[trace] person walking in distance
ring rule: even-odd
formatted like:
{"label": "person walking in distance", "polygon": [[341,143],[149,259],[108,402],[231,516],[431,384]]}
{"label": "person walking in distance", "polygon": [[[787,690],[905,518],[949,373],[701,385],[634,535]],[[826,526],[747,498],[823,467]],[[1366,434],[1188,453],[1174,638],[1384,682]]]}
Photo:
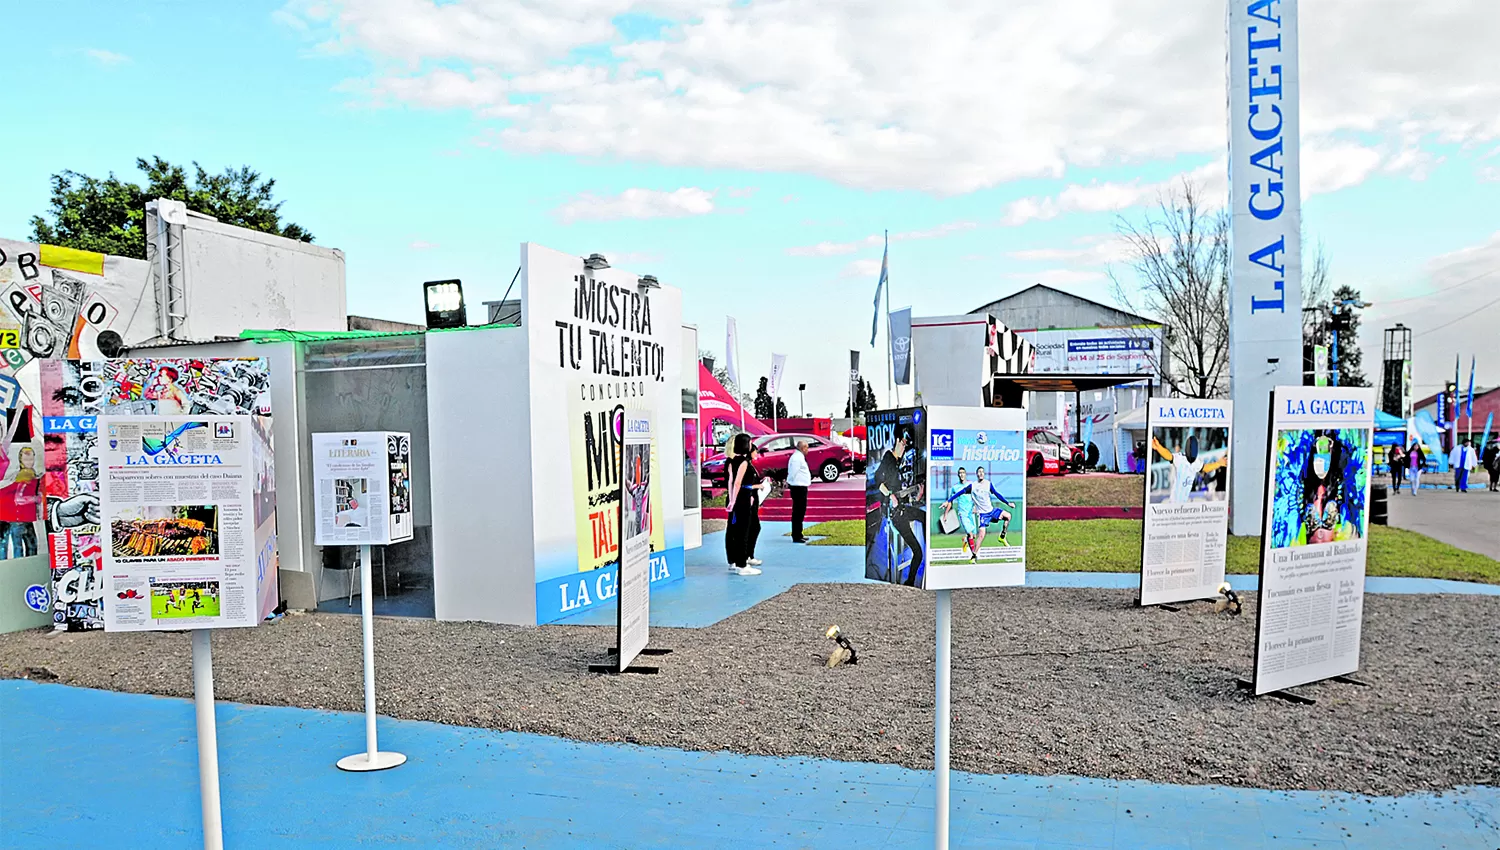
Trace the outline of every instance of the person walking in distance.
{"label": "person walking in distance", "polygon": [[1387,456],[1388,464],[1392,482],[1392,494],[1399,494],[1403,482],[1406,465],[1406,458],[1404,449],[1399,443],[1392,446]]}
{"label": "person walking in distance", "polygon": [[812,478],[806,455],[810,444],[804,440],[796,440],[795,449],[788,462],[787,481],[792,501],[792,538],[794,543],[805,543],[804,530],[808,492]]}
{"label": "person walking in distance", "polygon": [[1482,463],[1489,476],[1488,490],[1492,492],[1500,491],[1500,441],[1491,440],[1485,448],[1482,457]]}
{"label": "person walking in distance", "polygon": [[1425,454],[1419,442],[1413,442],[1407,452],[1409,478],[1412,495],[1416,495],[1420,485],[1420,478],[1425,461]]}
{"label": "person walking in distance", "polygon": [[1468,489],[1468,476],[1477,466],[1475,454],[1469,439],[1464,439],[1452,452],[1450,458],[1450,464],[1454,472],[1454,487],[1456,492],[1466,493]]}
{"label": "person walking in distance", "polygon": [[753,523],[758,525],[758,519],[752,482],[753,466],[751,459],[751,441],[748,434],[740,433],[735,436],[731,444],[730,459],[726,465],[727,495],[727,525],[725,539],[726,554],[730,571],[743,576],[757,575],[761,571],[749,565],[749,537]]}

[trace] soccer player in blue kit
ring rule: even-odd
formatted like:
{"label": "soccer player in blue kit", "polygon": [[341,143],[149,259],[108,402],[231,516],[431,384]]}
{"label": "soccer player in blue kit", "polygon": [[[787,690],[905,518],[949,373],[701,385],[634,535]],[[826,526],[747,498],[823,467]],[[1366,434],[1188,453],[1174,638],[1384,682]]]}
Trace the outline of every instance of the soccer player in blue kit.
{"label": "soccer player in blue kit", "polygon": [[[1006,536],[1011,515],[1009,511],[995,507],[991,498],[998,500],[1009,508],[1015,509],[1016,505],[998,492],[986,477],[985,466],[976,466],[975,473],[976,479],[973,484],[961,487],[950,496],[950,500],[967,494],[973,501],[973,514],[977,528],[977,539],[971,546],[971,563],[977,563],[978,555],[990,523],[999,520],[1002,524],[1000,535],[1001,545],[1009,546]],[[945,510],[949,503],[945,503]]]}
{"label": "soccer player in blue kit", "polygon": [[958,483],[945,502],[943,508],[945,513],[951,505],[959,521],[963,532],[965,549],[971,554],[971,563],[977,551],[976,543],[978,527],[973,507],[973,497],[969,495],[965,469],[961,466],[957,471]]}

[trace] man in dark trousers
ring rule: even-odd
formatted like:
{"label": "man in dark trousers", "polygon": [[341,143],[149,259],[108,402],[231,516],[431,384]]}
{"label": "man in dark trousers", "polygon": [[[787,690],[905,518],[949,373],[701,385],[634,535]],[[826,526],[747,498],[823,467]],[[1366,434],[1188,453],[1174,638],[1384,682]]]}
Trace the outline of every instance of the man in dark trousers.
{"label": "man in dark trousers", "polygon": [[1484,449],[1482,456],[1482,464],[1489,476],[1488,490],[1493,492],[1500,489],[1500,443],[1492,439]]}
{"label": "man in dark trousers", "polygon": [[875,479],[883,499],[887,518],[912,552],[906,580],[902,583],[900,575],[899,552],[890,552],[891,581],[917,587],[923,561],[924,553],[920,537],[912,527],[914,521],[925,522],[925,510],[915,505],[921,504],[921,493],[911,493],[919,487],[902,488],[901,463],[911,441],[910,429],[901,428],[892,447],[882,458],[876,471]]}
{"label": "man in dark trousers", "polygon": [[809,446],[806,440],[798,440],[795,444],[795,449],[789,460],[786,480],[792,502],[792,537],[794,543],[805,543],[803,529],[806,512],[808,492],[811,482],[811,473],[806,457]]}

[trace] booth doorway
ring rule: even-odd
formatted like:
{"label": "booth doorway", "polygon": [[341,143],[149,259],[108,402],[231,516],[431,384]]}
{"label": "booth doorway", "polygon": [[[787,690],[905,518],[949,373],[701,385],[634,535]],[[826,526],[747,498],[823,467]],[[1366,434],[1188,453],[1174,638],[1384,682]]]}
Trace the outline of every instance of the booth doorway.
{"label": "booth doorway", "polygon": [[[414,540],[373,549],[373,613],[388,616],[434,617],[425,335],[419,332],[384,336],[308,341],[301,371],[306,409],[303,445],[310,447],[312,433],[348,431],[408,431],[412,438],[412,489]],[[319,612],[358,613],[361,607],[357,547],[321,547],[320,558],[316,559]]]}

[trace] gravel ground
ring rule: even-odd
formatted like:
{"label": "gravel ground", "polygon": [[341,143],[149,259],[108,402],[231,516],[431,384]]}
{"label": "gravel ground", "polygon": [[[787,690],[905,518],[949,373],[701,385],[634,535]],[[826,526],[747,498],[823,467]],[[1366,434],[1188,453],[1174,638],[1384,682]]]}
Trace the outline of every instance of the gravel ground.
{"label": "gravel ground", "polygon": [[[1298,689],[1318,701],[1313,707],[1246,697],[1233,682],[1250,670],[1254,625],[1254,595],[1241,618],[1222,617],[1200,602],[1176,613],[1132,608],[1130,591],[1028,588],[955,592],[953,767],[974,772],[1048,774],[1392,794],[1500,782],[1500,646],[1496,639],[1500,598],[1457,596],[1367,596],[1361,678],[1369,687],[1327,682]],[[933,598],[918,591],[871,585],[802,585],[706,630],[654,629],[653,645],[673,648],[656,676],[609,677],[586,674],[586,663],[605,661],[613,629],[590,627],[519,627],[380,618],[375,626],[380,710],[384,715],[575,738],[772,755],[802,755],[930,768],[933,700]],[[218,698],[232,701],[358,711],[361,707],[359,618],[309,613],[257,628],[213,634]],[[191,695],[190,647],[185,633],[51,635],[33,631],[0,636],[0,676],[51,679],[74,685],[178,696]],[[861,650],[858,666],[824,670],[825,626],[837,622]]]}

